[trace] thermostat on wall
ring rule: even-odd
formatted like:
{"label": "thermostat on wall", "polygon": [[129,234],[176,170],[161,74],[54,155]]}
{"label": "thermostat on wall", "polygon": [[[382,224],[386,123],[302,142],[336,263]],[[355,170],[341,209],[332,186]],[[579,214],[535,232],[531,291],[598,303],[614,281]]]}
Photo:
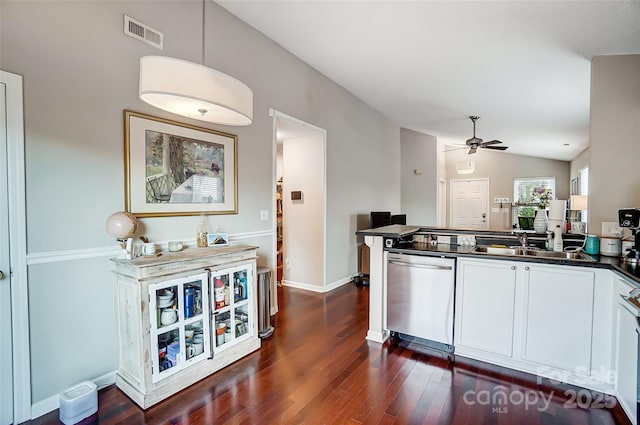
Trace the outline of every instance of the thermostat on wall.
{"label": "thermostat on wall", "polygon": [[302,191],[291,191],[291,200],[301,200],[302,198]]}

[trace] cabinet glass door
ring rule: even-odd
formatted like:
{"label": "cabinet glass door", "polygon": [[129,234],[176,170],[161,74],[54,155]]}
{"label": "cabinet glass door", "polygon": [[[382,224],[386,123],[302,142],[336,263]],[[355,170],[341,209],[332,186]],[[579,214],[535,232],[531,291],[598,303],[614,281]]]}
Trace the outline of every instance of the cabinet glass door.
{"label": "cabinet glass door", "polygon": [[150,337],[150,347],[152,354],[152,381],[156,382],[179,371],[194,363],[208,358],[211,351],[209,333],[208,307],[209,303],[207,290],[208,272],[170,280],[149,285]]}
{"label": "cabinet glass door", "polygon": [[253,335],[253,324],[254,318],[250,308],[252,304],[253,290],[253,269],[251,263],[227,269],[211,272],[212,314],[212,327],[214,352],[223,350]]}

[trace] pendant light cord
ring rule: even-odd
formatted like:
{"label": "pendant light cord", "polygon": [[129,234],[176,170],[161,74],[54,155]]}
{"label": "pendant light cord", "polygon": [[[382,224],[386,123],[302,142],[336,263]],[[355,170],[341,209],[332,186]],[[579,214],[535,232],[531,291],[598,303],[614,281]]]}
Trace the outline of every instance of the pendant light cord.
{"label": "pendant light cord", "polygon": [[202,58],[202,65],[205,65],[205,0],[202,0],[202,50],[201,54]]}

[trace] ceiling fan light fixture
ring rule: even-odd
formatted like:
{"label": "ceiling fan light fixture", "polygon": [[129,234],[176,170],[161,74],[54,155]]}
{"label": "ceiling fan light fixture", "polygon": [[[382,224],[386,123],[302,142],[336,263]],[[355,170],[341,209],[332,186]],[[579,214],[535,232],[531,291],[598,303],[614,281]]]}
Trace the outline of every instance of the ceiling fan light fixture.
{"label": "ceiling fan light fixture", "polygon": [[194,119],[220,124],[236,126],[243,126],[251,124],[253,109],[253,94],[251,89],[243,83],[228,75],[203,65],[174,58],[162,56],[145,56],[140,59],[139,95],[142,100],[155,107],[172,113]]}
{"label": "ceiling fan light fixture", "polygon": [[475,162],[470,160],[465,160],[467,161],[460,161],[456,163],[456,172],[459,174],[470,174],[474,172],[475,170]]}

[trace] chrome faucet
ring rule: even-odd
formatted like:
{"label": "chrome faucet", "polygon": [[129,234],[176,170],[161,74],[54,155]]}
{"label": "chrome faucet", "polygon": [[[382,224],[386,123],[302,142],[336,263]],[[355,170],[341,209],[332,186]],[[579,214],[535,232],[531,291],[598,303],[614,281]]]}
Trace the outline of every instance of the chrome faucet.
{"label": "chrome faucet", "polygon": [[528,237],[526,232],[522,232],[517,234],[518,240],[521,242],[522,246],[526,248],[528,245]]}

